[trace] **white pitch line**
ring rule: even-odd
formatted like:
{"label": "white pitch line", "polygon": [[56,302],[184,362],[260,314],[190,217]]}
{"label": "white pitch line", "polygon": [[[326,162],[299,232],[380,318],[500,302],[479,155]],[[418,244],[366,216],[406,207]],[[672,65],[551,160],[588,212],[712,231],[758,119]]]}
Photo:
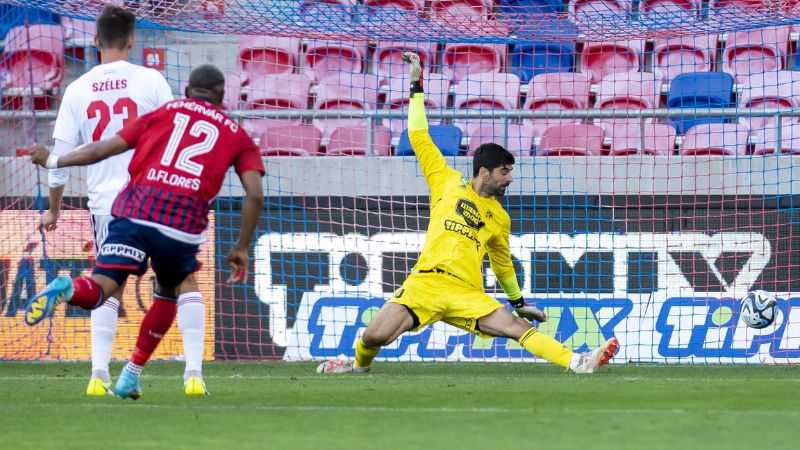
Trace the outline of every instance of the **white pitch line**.
{"label": "white pitch line", "polygon": [[0,407],[7,408],[33,407],[38,408],[78,407],[89,408],[136,408],[181,410],[192,411],[196,410],[237,411],[244,410],[274,412],[290,411],[333,412],[374,412],[407,413],[419,414],[424,413],[440,414],[447,413],[507,413],[511,414],[532,413],[624,414],[672,415],[697,414],[706,414],[744,416],[800,416],[800,411],[774,410],[759,410],[741,411],[719,410],[702,410],[639,408],[538,408],[459,407],[399,407],[365,406],[294,405],[213,405],[204,404],[186,405],[168,405],[149,403],[129,403],[116,405],[107,403],[77,403],[73,404],[57,403],[18,404],[14,403],[0,403]]}

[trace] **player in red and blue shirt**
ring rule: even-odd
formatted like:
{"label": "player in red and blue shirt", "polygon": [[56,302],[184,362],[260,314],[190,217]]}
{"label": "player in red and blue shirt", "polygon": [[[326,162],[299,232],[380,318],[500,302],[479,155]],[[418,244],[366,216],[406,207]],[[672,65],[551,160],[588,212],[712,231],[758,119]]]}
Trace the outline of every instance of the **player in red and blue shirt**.
{"label": "player in red and blue shirt", "polygon": [[131,123],[110,139],[88,144],[64,156],[54,155],[38,144],[30,148],[32,162],[48,168],[88,165],[133,148],[135,152],[129,166],[130,182],[118,195],[112,208],[114,219],[109,225],[108,236],[99,251],[92,277],[58,277],[30,301],[25,316],[26,323],[33,325],[50,316],[58,303],[65,302],[88,309],[98,308],[130,274],[144,274],[150,261],[157,278],[154,302],[143,320],[133,357],[123,371],[115,387],[115,395],[137,399],[141,394],[139,373],[174,320],[179,290],[198,288],[181,283],[201,266],[196,257],[203,242],[211,201],[218,194],[229,167],[233,167],[241,179],[245,194],[242,225],[237,243],[227,256],[233,272],[228,282],[246,281],[250,246],[263,200],[262,178],[266,170],[257,148],[245,131],[219,109],[224,93],[224,76],[215,66],[204,65],[192,70],[186,92],[187,100],[173,101]]}

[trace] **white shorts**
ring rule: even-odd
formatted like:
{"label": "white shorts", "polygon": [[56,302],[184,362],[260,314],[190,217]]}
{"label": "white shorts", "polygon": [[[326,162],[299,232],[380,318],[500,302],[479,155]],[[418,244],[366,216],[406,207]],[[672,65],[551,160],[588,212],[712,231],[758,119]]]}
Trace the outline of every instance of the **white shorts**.
{"label": "white shorts", "polygon": [[94,244],[95,254],[99,250],[106,239],[108,234],[108,224],[115,218],[111,215],[98,215],[90,214],[90,221],[94,235]]}

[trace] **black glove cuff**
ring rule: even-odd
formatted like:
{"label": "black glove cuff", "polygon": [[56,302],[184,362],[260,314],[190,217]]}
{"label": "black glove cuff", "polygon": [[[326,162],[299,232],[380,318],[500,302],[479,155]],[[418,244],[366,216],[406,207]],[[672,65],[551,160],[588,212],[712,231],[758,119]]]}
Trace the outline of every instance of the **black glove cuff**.
{"label": "black glove cuff", "polygon": [[411,81],[410,86],[410,93],[412,97],[416,93],[424,93],[421,81],[417,80],[418,81]]}
{"label": "black glove cuff", "polygon": [[520,297],[520,298],[512,300],[513,299],[508,299],[508,303],[514,308],[521,308],[527,305],[524,299],[525,298]]}

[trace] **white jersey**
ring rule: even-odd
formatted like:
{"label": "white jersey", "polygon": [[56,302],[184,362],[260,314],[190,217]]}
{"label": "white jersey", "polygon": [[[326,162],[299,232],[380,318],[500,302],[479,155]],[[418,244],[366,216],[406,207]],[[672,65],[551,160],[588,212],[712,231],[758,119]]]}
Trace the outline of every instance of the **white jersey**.
{"label": "white jersey", "polygon": [[[155,110],[173,99],[171,89],[161,72],[124,61],[117,61],[96,66],[69,85],[64,93],[54,127],[53,137],[56,141],[55,153],[63,152],[64,143],[69,151],[81,143],[88,143],[111,138],[121,130],[129,121]],[[113,201],[128,182],[128,166],[133,154],[132,150],[88,166],[87,171],[88,205],[92,215],[110,215]],[[63,185],[66,181],[66,169],[55,169],[50,171],[50,187]]]}

